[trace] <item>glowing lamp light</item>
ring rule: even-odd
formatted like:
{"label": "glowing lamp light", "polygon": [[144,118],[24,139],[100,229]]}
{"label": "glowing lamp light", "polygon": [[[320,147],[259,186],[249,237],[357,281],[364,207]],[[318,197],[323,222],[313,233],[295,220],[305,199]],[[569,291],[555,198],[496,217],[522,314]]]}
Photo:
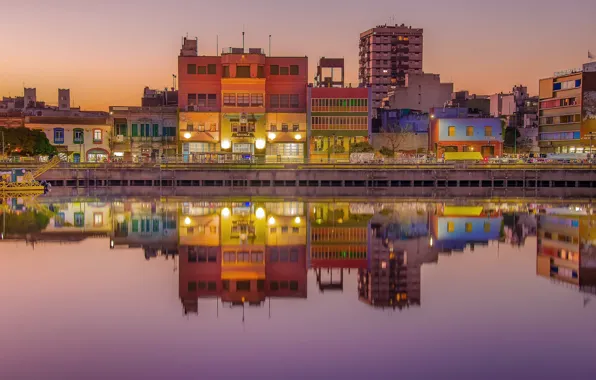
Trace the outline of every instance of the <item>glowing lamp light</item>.
{"label": "glowing lamp light", "polygon": [[229,149],[231,146],[231,142],[228,140],[222,140],[221,143],[221,148],[224,149]]}
{"label": "glowing lamp light", "polygon": [[126,220],[125,219],[124,215],[120,214],[118,215],[117,215],[116,219],[118,223],[122,223]]}
{"label": "glowing lamp light", "polygon": [[265,148],[266,143],[264,139],[257,139],[255,143],[255,147],[260,150]]}
{"label": "glowing lamp light", "polygon": [[188,217],[186,217],[184,221],[185,225],[187,225],[187,226],[191,224],[191,219]]}
{"label": "glowing lamp light", "polygon": [[257,219],[261,219],[265,218],[265,210],[262,208],[258,208],[255,213]]}
{"label": "glowing lamp light", "polygon": [[274,225],[275,223],[276,222],[274,217],[273,216],[268,219],[268,224],[270,225]]}
{"label": "glowing lamp light", "polygon": [[185,132],[187,133],[183,133],[185,134],[183,135],[185,139],[190,139],[191,137],[191,133],[189,132]]}
{"label": "glowing lamp light", "polygon": [[433,115],[432,113],[430,117],[432,118],[430,119],[432,119],[436,118],[435,117],[434,113]]}
{"label": "glowing lamp light", "polygon": [[221,212],[221,215],[225,218],[229,217],[231,212],[230,213],[230,209],[226,207],[227,208],[223,208]]}
{"label": "glowing lamp light", "polygon": [[276,134],[272,132],[271,131],[268,135],[268,137],[270,140],[274,140],[276,138]]}
{"label": "glowing lamp light", "polygon": [[303,137],[302,136],[301,134],[297,134],[293,137],[297,140],[299,140]]}
{"label": "glowing lamp light", "polygon": [[295,224],[299,224],[301,223],[301,219],[298,215],[294,220]]}

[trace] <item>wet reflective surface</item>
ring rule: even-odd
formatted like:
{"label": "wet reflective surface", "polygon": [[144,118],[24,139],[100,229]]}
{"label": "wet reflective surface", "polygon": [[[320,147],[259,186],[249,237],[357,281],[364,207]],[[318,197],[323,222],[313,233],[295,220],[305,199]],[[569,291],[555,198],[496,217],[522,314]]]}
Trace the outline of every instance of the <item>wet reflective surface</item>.
{"label": "wet reflective surface", "polygon": [[0,214],[0,338],[0,379],[213,378],[593,378],[596,374],[596,218],[589,203],[498,203],[450,204],[432,202],[298,201],[239,199],[218,201],[121,199],[112,201],[43,199],[37,200],[7,199]]}

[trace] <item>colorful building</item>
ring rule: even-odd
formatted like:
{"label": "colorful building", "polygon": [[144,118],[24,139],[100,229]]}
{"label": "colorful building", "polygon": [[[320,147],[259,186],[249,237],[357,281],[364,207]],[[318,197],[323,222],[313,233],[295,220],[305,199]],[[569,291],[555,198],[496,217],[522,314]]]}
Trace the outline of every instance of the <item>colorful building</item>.
{"label": "colorful building", "polygon": [[309,156],[312,161],[348,160],[350,152],[351,145],[362,142],[368,142],[371,134],[372,108],[371,98],[372,94],[371,88],[364,87],[356,88],[340,88],[336,87],[324,88],[308,87],[308,93],[309,151]]}
{"label": "colorful building", "polygon": [[541,153],[587,153],[594,150],[594,136],[596,132],[596,61],[585,65],[581,68],[554,73],[553,77],[540,80],[539,85],[539,112],[538,116],[539,134],[539,145]]}
{"label": "colorful building", "polygon": [[302,159],[305,154],[306,128],[306,97],[308,57],[267,57],[262,49],[229,48],[223,50],[220,56],[199,56],[197,41],[184,39],[178,62],[179,98],[180,116],[179,125],[182,153],[187,160],[210,158],[215,153],[234,153],[240,155],[258,155],[273,160],[289,160]]}
{"label": "colorful building", "polygon": [[107,161],[110,156],[110,145],[111,127],[107,117],[62,116],[27,116],[25,119],[25,127],[35,130],[39,130],[45,133],[50,143],[56,147],[62,159],[72,162],[100,162]]}
{"label": "colorful building", "polygon": [[467,246],[482,245],[487,245],[491,241],[495,241],[500,239],[503,225],[503,218],[501,213],[497,211],[486,210],[481,206],[458,206],[438,205],[435,214],[431,215],[430,227],[431,229],[431,235],[430,244],[433,249],[440,252],[463,251]]}
{"label": "colorful building", "polygon": [[307,227],[303,202],[263,203],[239,202],[235,203],[183,206],[180,216],[180,270],[179,293],[186,313],[198,312],[198,299],[208,297],[218,297],[223,302],[235,305],[261,305],[267,297],[290,297],[305,298],[307,293],[306,237]]}
{"label": "colorful building", "polygon": [[543,215],[538,216],[537,236],[538,234],[536,267],[537,275],[576,286],[583,291],[596,294],[596,250],[595,246],[596,238],[596,229],[593,225],[595,218],[584,210],[570,209],[550,209]]}
{"label": "colorful building", "polygon": [[438,158],[442,158],[445,152],[480,152],[484,158],[489,157],[501,156],[503,153],[503,141],[501,121],[499,118],[440,117],[440,113],[431,108],[431,116],[429,134],[429,151],[436,153]]}
{"label": "colorful building", "polygon": [[143,107],[111,106],[110,111],[110,123],[112,127],[112,150],[114,158],[121,158],[127,161],[141,161],[176,155],[177,147],[177,107]]}

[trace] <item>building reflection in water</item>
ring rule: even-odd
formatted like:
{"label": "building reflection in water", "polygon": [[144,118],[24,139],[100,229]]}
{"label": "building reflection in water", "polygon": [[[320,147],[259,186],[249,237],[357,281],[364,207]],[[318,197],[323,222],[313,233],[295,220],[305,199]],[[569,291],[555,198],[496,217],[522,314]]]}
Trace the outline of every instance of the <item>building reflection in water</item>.
{"label": "building reflection in water", "polygon": [[228,306],[263,306],[268,299],[277,297],[303,299],[307,297],[307,271],[312,269],[319,292],[344,291],[344,276],[356,274],[358,299],[372,307],[400,309],[420,306],[422,302],[422,265],[439,262],[439,256],[498,242],[518,246],[523,245],[526,238],[537,234],[536,274],[561,284],[574,287],[585,293],[596,293],[596,221],[591,207],[555,207],[547,205],[504,205],[490,204],[457,206],[440,203],[387,203],[302,201],[172,202],[130,200],[108,202],[55,202],[42,204],[8,199],[2,204],[0,221],[3,240],[24,240],[31,244],[80,242],[90,238],[109,238],[110,249],[142,249],[146,259],[157,257],[174,258],[174,270],[178,270],[179,294],[184,314],[199,313],[199,299],[212,298]]}
{"label": "building reflection in water", "polygon": [[548,209],[538,216],[537,239],[537,252],[536,271],[538,275],[552,280],[556,282],[577,288],[582,292],[596,294],[596,249],[595,245],[596,231],[596,218],[589,209],[579,207],[575,208],[556,208]]}

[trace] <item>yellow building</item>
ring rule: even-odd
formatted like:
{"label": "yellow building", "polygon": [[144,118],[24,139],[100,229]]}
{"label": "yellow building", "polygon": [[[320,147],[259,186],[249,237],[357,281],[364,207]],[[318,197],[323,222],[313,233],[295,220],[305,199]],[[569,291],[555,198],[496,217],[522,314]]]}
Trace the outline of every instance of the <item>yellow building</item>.
{"label": "yellow building", "polygon": [[306,148],[307,124],[307,115],[304,113],[275,113],[267,113],[266,123],[267,129],[267,140],[266,157],[268,162],[301,161],[305,156]]}
{"label": "yellow building", "polygon": [[181,152],[186,162],[194,162],[209,161],[212,157],[206,154],[220,151],[220,112],[191,112],[181,111],[179,114],[179,140],[181,144]]}

